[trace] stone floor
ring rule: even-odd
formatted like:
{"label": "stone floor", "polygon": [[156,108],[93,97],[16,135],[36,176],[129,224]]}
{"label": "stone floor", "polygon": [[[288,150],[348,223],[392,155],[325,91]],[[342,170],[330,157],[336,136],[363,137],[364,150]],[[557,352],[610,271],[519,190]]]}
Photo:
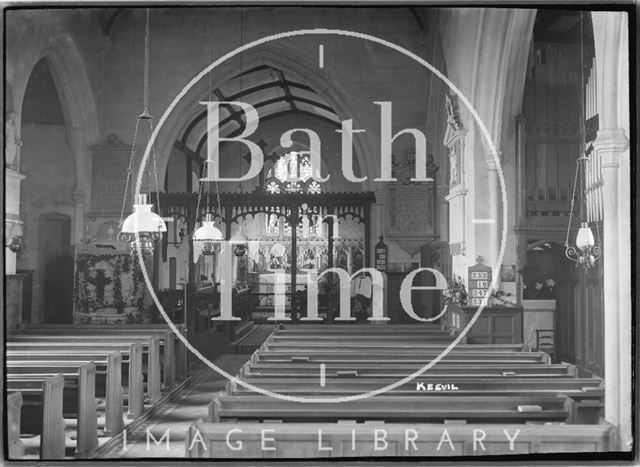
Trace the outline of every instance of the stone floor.
{"label": "stone floor", "polygon": [[[131,432],[126,432],[126,441],[106,453],[102,458],[186,458],[185,436],[189,425],[201,418],[206,419],[208,410],[208,406],[216,392],[224,389],[226,381],[223,377],[201,363],[192,370],[194,376],[189,385],[174,395],[171,400],[157,410],[148,420]],[[236,374],[240,368],[248,359],[249,355],[240,355],[228,354],[217,358],[214,363],[224,370],[231,374]]]}

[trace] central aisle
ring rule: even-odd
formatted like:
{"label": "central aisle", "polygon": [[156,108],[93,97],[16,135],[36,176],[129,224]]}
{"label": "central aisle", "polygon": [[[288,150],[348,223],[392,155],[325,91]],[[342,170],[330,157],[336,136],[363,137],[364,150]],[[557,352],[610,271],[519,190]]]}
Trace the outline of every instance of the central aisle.
{"label": "central aisle", "polygon": [[[188,427],[200,418],[206,419],[208,407],[216,392],[224,389],[227,380],[201,363],[194,371],[193,381],[185,388],[179,392],[146,421],[132,432],[127,432],[126,446],[122,443],[104,455],[105,458],[121,458],[166,457],[185,458],[185,435]],[[233,375],[237,374],[242,365],[248,361],[249,355],[239,355],[231,354],[221,356],[213,362],[224,370]],[[153,438],[159,442],[168,429],[169,439],[168,450],[166,439],[156,445]],[[147,432],[154,437],[148,437]]]}

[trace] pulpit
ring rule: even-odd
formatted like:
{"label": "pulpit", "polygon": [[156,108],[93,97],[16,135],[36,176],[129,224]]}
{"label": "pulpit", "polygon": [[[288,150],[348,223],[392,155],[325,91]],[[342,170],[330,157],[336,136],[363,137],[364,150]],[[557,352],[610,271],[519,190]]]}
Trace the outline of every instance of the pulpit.
{"label": "pulpit", "polygon": [[[465,336],[467,344],[523,344],[523,312],[522,307],[509,307],[485,306],[479,317]],[[457,333],[463,331],[479,308],[471,305],[461,307],[449,304],[447,308],[446,319],[446,327]]]}

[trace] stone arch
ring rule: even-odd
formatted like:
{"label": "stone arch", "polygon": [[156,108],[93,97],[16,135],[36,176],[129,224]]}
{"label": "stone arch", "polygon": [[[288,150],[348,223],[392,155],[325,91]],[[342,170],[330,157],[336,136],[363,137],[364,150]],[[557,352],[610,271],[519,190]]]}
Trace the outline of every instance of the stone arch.
{"label": "stone arch", "polygon": [[[97,141],[99,135],[97,113],[94,95],[89,82],[85,63],[72,38],[68,33],[55,38],[44,47],[39,54],[35,55],[29,68],[29,77],[35,65],[42,59],[47,59],[59,95],[65,122],[66,130],[73,161],[76,181],[76,185],[73,192],[76,204],[75,214],[73,217],[72,242],[77,242],[82,235],[84,208],[89,204],[90,194],[91,161],[89,155],[89,147]],[[17,105],[21,108],[24,101],[27,79],[21,91]]]}
{"label": "stone arch", "polygon": [[533,29],[536,15],[534,11],[525,16],[519,16],[509,23],[509,29],[507,41],[509,49],[504,52],[508,59],[503,61],[503,66],[507,68],[503,72],[506,76],[502,109],[498,126],[502,129],[498,143],[503,150],[510,150],[509,145],[514,144],[515,128],[515,117],[521,113],[524,94],[529,47],[533,36]]}
{"label": "stone arch", "polygon": [[[362,173],[370,174],[366,184],[370,186],[374,171],[371,159],[367,154],[376,154],[379,123],[376,119],[358,110],[361,97],[356,90],[348,89],[342,84],[339,76],[334,72],[327,70],[323,73],[316,73],[317,65],[307,57],[284,46],[272,44],[268,49],[253,49],[242,54],[242,68],[246,70],[256,66],[265,65],[279,69],[312,87],[334,110],[341,120],[354,118],[354,128],[366,128],[369,136],[354,137],[357,158]],[[207,79],[203,79],[188,92],[189,99],[185,98],[176,107],[159,134],[155,144],[156,148],[170,148],[179,137],[186,124],[202,110],[193,106],[198,96],[205,95],[209,83]],[[240,57],[236,56],[211,73],[211,88],[213,89],[222,84],[239,69]],[[158,184],[163,185],[165,173],[169,158],[169,151],[160,151],[158,163],[160,180]],[[185,76],[184,80],[167,94],[176,96],[192,76]]]}

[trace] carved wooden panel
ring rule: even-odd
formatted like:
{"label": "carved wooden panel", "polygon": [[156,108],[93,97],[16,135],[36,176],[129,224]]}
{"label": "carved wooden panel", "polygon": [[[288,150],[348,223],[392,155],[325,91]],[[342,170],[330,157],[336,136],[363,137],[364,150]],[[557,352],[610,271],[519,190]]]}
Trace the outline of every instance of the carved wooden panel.
{"label": "carved wooden panel", "polygon": [[525,212],[526,217],[547,217],[568,216],[576,168],[576,160],[580,153],[579,102],[579,50],[575,45],[561,44],[535,43],[534,48],[536,60],[529,65],[529,71],[525,86],[523,111],[526,121],[523,132],[522,179],[526,189]]}

